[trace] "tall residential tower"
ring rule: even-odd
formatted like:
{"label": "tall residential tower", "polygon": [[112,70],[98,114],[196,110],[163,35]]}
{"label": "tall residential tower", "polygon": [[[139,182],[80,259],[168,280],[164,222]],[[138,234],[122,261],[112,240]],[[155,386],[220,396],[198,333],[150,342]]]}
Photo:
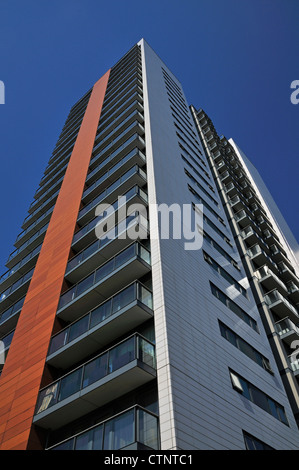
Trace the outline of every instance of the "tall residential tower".
{"label": "tall residential tower", "polygon": [[[175,450],[180,449],[299,449],[298,382],[299,364],[294,354],[294,341],[299,340],[298,314],[299,288],[298,246],[256,170],[234,142],[218,135],[205,111],[188,106],[181,84],[145,41],[141,40],[72,107],[15,243],[16,248],[7,261],[8,271],[1,277],[0,339],[5,346],[5,360],[0,379],[0,449],[133,449]],[[103,204],[109,205],[104,222],[105,236],[99,234]],[[173,221],[174,230],[171,237],[165,237],[165,219]],[[190,209],[188,217],[178,220],[177,207]],[[192,234],[201,240],[200,247],[193,246],[188,236]],[[183,229],[179,237],[174,227]],[[194,229],[187,227],[190,218]]]}

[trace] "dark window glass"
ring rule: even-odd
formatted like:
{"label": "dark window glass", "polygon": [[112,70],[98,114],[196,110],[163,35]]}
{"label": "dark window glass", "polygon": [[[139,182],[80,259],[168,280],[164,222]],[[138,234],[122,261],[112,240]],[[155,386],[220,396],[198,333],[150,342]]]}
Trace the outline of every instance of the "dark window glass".
{"label": "dark window glass", "polygon": [[69,342],[75,339],[87,331],[88,327],[89,317],[87,316],[85,316],[78,321],[72,325],[70,326],[69,333],[68,342]]}
{"label": "dark window glass", "polygon": [[75,449],[76,450],[92,450],[93,444],[93,429],[82,434],[76,438]]}
{"label": "dark window glass", "polygon": [[110,373],[118,369],[132,361],[135,357],[135,337],[132,337],[115,347],[109,351],[109,373]]}
{"label": "dark window glass", "polygon": [[74,439],[70,439],[70,440],[64,442],[60,444],[53,448],[53,450],[73,450]]}
{"label": "dark window glass", "polygon": [[85,365],[84,368],[83,384],[83,388],[106,376],[108,372],[108,353],[106,353]]}
{"label": "dark window glass", "polygon": [[258,439],[253,436],[248,434],[245,432],[243,432],[245,444],[247,450],[275,450],[275,449]]}
{"label": "dark window glass", "polygon": [[82,294],[83,293],[93,285],[94,274],[92,274],[80,282],[77,286],[76,293],[76,297]]}
{"label": "dark window glass", "polygon": [[111,299],[101,305],[91,312],[90,329],[104,320],[111,315],[112,309],[112,301]]}
{"label": "dark window glass", "polygon": [[123,414],[117,418],[113,419],[109,421],[105,424],[104,439],[104,450],[115,450],[120,449],[129,445],[133,443],[135,438],[134,435],[134,409]]}
{"label": "dark window glass", "polygon": [[253,403],[254,403],[261,408],[268,412],[269,412],[269,406],[267,396],[262,392],[256,388],[251,386],[250,389],[251,394]]}
{"label": "dark window glass", "polygon": [[80,368],[65,377],[61,380],[59,395],[58,401],[60,401],[70,396],[80,390],[81,382],[82,368]]}

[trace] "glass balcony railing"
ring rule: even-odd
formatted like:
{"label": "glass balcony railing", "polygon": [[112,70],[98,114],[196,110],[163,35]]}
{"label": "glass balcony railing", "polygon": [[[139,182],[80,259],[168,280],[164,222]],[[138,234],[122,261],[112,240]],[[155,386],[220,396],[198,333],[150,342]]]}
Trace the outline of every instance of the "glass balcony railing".
{"label": "glass balcony railing", "polygon": [[[127,204],[133,197],[137,195],[141,197],[146,204],[148,200],[147,193],[140,188],[136,185],[128,191],[121,196],[126,201],[123,203]],[[72,244],[75,243],[86,234],[95,228],[99,220],[98,217],[96,217],[74,234],[73,240]],[[111,204],[111,208],[116,211],[124,205],[117,200]]]}
{"label": "glass balcony railing", "polygon": [[48,354],[50,355],[54,353],[81,336],[100,324],[134,302],[138,301],[147,307],[152,310],[153,306],[152,292],[138,281],[136,281],[85,315],[52,337]]}
{"label": "glass balcony railing", "polygon": [[107,232],[105,237],[98,239],[71,259],[68,263],[66,268],[65,275],[66,275],[82,263],[88,258],[97,252],[110,242],[117,239],[121,235],[119,234],[124,234],[126,230],[129,230],[132,225],[137,223],[141,223],[144,228],[143,233],[147,233],[147,220],[144,220],[139,217],[138,213],[134,213],[129,216],[124,220]]}
{"label": "glass balcony railing", "polygon": [[[90,168],[93,168],[92,167],[95,163],[100,162],[101,166],[103,161],[106,161],[105,165],[106,164],[113,159],[127,148],[129,149],[131,144],[136,140],[142,143],[142,146],[145,146],[144,141],[142,138],[138,133],[135,133],[129,137],[125,142],[120,145],[107,156],[104,160],[100,160],[101,157],[104,152],[101,152],[96,155],[91,159],[90,164]],[[90,172],[87,177],[88,178],[90,178]]]}
{"label": "glass balcony railing", "polygon": [[56,184],[56,182],[53,186],[54,179],[55,180],[62,175],[63,178],[65,176],[62,174],[66,169],[68,165],[69,161],[68,159],[66,163],[61,167],[59,169],[57,168],[53,175],[38,188],[35,194],[36,198],[42,197],[44,193],[45,193],[45,188],[49,188],[46,191],[47,192],[53,188]]}
{"label": "glass balcony railing", "polygon": [[261,245],[256,244],[247,250],[247,254],[252,258],[259,256],[263,257],[263,261],[267,261],[270,262],[273,267],[278,270],[278,266],[276,264],[271,258],[260,246]]}
{"label": "glass balcony railing", "polygon": [[10,261],[24,250],[30,246],[33,241],[37,239],[40,235],[45,234],[46,231],[48,226],[48,223],[47,223],[38,231],[36,232],[26,241],[10,255],[8,261]]}
{"label": "glass balcony railing", "polygon": [[61,402],[94,383],[106,377],[134,360],[138,360],[154,369],[156,368],[155,348],[154,344],[150,342],[139,334],[134,334],[81,366],[67,374],[55,382],[40,390],[37,402],[36,415]]}
{"label": "glass balcony railing", "polygon": [[[129,131],[134,129],[137,125],[143,132],[144,130],[143,128],[138,121],[135,121],[132,123],[122,132],[113,140],[108,143],[97,155],[101,155],[101,156],[111,149],[113,146],[117,145],[117,143],[123,139]],[[102,142],[99,142],[93,149],[93,154],[102,146]]]}
{"label": "glass balcony railing", "polygon": [[89,203],[81,209],[78,215],[78,220],[84,215],[94,208],[109,195],[118,188],[122,184],[130,178],[135,174],[139,174],[146,182],[146,174],[138,165],[134,165],[119,178],[113,183],[109,186],[95,198]]}
{"label": "glass balcony railing", "polygon": [[287,288],[289,293],[292,294],[299,293],[299,289],[298,285],[296,285],[293,281],[289,281],[287,284]]}
{"label": "glass balcony railing", "polygon": [[[34,209],[35,211],[34,207],[39,203],[48,195],[50,191],[53,191],[53,187],[52,186],[47,190],[30,204],[30,209]],[[58,179],[55,184],[55,186],[59,184],[63,181],[64,177],[64,175]]]}
{"label": "glass balcony railing", "polygon": [[[102,145],[114,136],[117,132],[119,130],[128,122],[134,117],[139,117],[143,122],[143,118],[139,111],[135,109],[133,112],[132,112],[115,127],[107,134],[106,133],[106,129],[101,133],[97,135],[95,145],[96,143],[96,147],[93,148],[95,149],[100,145]],[[103,138],[102,135],[105,131],[105,135]],[[136,120],[135,123],[136,125]]]}
{"label": "glass balcony railing", "polygon": [[287,292],[287,288],[286,286],[280,278],[266,265],[265,265],[255,272],[256,277],[261,281],[266,278],[270,276]]}
{"label": "glass balcony railing", "polygon": [[29,280],[31,279],[34,269],[32,269],[20,278],[7,289],[1,294],[0,295],[0,303],[6,299],[7,297],[24,284]]}
{"label": "glass balcony railing", "polygon": [[137,256],[150,265],[150,252],[145,247],[138,243],[133,243],[131,245],[104,264],[66,292],[61,297],[58,306],[58,311],[63,308],[75,299],[100,282],[105,278],[111,275],[112,273]]}
{"label": "glass balcony railing", "polygon": [[143,105],[141,104],[143,100],[141,95],[137,92],[134,92],[124,101],[110,114],[104,119],[102,120],[97,130],[98,133],[102,132],[103,130],[107,128],[124,115],[133,107],[137,107],[143,110]]}
{"label": "glass balcony railing", "polygon": [[288,311],[292,312],[298,319],[299,317],[298,312],[295,306],[294,306],[279,292],[276,289],[266,294],[264,297],[266,303],[270,308],[274,306],[274,305],[278,303],[282,303],[285,307],[287,307]]}
{"label": "glass balcony railing", "polygon": [[[109,124],[107,126],[107,123],[102,124],[102,121],[101,123],[97,130],[96,141],[100,135],[106,135],[107,131],[108,131],[114,127],[116,122],[118,122],[132,110],[137,108],[142,109],[142,108],[139,101],[135,100],[127,106],[119,113],[119,110],[115,111],[116,112],[112,115],[111,115],[109,120]],[[123,109],[123,104],[122,107]]]}
{"label": "glass balcony railing", "polygon": [[34,258],[35,255],[38,254],[41,248],[42,244],[40,244],[31,252],[23,258],[8,271],[5,274],[5,279],[6,279],[16,272],[19,268],[25,265],[30,259]]}
{"label": "glass balcony railing", "polygon": [[295,324],[295,323],[288,318],[285,318],[275,323],[275,328],[279,336],[283,336],[289,333],[294,332],[299,338],[299,329]]}
{"label": "glass balcony railing", "polygon": [[[31,240],[30,243],[47,229],[48,225],[48,221],[44,226],[41,227],[38,231],[34,233],[30,236],[29,240]],[[28,229],[27,229],[18,235],[16,242],[17,242],[26,235],[28,234],[33,227],[34,226],[29,226]],[[22,243],[22,245],[17,249],[19,249],[28,241],[26,241]]]}
{"label": "glass balcony railing", "polygon": [[[38,207],[23,220],[27,222],[34,217],[45,207],[49,204],[53,202],[55,198],[57,198],[58,195],[60,191],[60,187],[51,197]],[[53,204],[50,205],[53,206]]]}
{"label": "glass balcony railing", "polygon": [[[138,155],[145,163],[145,156],[138,150],[140,149],[134,149],[128,154],[120,160],[107,171],[98,179],[92,184],[87,188],[85,190],[83,194],[83,199],[95,189],[101,185],[105,180],[109,178],[119,169],[126,163],[130,161],[135,155]],[[89,175],[88,181],[92,175],[98,171],[100,170],[97,166]]]}
{"label": "glass balcony railing", "polygon": [[243,209],[234,214],[235,221],[236,220],[238,222],[245,220],[247,221],[247,219],[252,222],[254,223],[253,219],[250,217],[244,209]]}
{"label": "glass balcony railing", "polygon": [[45,219],[47,215],[51,214],[54,208],[55,204],[55,202],[50,208],[37,219],[35,221],[31,222],[31,224],[27,226],[26,220],[23,224],[23,226],[27,227],[25,229],[20,235],[21,236],[29,232],[32,228],[36,227],[39,223]]}
{"label": "glass balcony railing", "polygon": [[0,316],[0,324],[4,323],[7,319],[11,317],[15,314],[21,311],[23,305],[25,300],[25,297],[24,297],[20,299],[8,309],[3,312]]}
{"label": "glass balcony railing", "polygon": [[45,450],[120,450],[139,443],[147,448],[156,450],[159,449],[159,425],[157,416],[138,406],[136,406],[121,413],[114,417],[100,423],[79,434],[51,447]]}

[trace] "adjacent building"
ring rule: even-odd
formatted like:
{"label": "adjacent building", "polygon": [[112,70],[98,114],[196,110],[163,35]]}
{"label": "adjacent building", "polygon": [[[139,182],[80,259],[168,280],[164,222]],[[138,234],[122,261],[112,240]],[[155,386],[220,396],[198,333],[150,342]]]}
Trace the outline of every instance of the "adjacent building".
{"label": "adjacent building", "polygon": [[[15,249],[6,262],[8,270],[1,278],[0,339],[5,347],[5,359],[0,378],[0,449],[186,450],[299,449],[298,412],[298,385],[299,367],[295,352],[298,330],[299,274],[297,243],[254,167],[234,142],[218,135],[211,120],[204,111],[188,105],[181,84],[146,42],[142,39],[119,61],[72,107],[15,243]],[[101,215],[105,203],[107,207],[104,220]]]}

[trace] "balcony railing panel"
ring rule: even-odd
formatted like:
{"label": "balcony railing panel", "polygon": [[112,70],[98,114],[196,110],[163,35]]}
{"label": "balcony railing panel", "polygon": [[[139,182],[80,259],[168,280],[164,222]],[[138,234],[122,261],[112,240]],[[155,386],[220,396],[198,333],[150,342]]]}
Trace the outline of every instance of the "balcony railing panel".
{"label": "balcony railing panel", "polygon": [[155,415],[140,407],[137,406],[125,411],[74,436],[47,449],[48,450],[116,450],[132,448],[136,444],[135,450],[138,450],[138,444],[142,445],[144,449],[159,449],[159,438],[158,417]]}

